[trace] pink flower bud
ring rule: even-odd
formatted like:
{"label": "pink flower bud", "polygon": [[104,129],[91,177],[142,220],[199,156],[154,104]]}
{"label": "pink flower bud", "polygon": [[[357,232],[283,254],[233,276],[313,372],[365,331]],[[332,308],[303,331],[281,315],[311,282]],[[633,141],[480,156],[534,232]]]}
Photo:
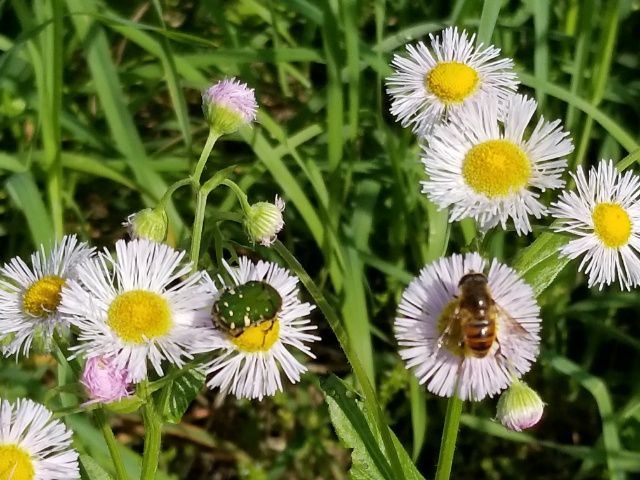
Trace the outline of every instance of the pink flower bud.
{"label": "pink flower bud", "polygon": [[232,78],[223,80],[205,90],[202,94],[203,110],[211,128],[219,135],[234,133],[240,126],[249,124],[255,120],[257,107],[254,91],[245,84]]}
{"label": "pink flower bud", "polygon": [[127,368],[119,368],[114,359],[106,357],[92,357],[86,361],[84,370],[81,377],[81,382],[84,387],[90,399],[89,404],[98,402],[105,403],[109,403],[117,401],[129,395],[127,378],[128,374]]}

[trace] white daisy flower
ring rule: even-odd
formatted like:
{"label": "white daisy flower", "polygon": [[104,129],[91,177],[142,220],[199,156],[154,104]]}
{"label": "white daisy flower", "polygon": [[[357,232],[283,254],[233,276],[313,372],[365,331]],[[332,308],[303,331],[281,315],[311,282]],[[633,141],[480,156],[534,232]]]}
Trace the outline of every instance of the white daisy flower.
{"label": "white daisy flower", "polygon": [[28,355],[35,336],[40,336],[48,349],[56,327],[66,329],[67,325],[60,315],[58,308],[60,302],[62,286],[69,280],[76,278],[80,265],[89,259],[94,251],[85,242],[79,242],[75,235],[66,236],[46,254],[44,247],[31,255],[31,268],[19,256],[12,259],[0,269],[0,342],[4,343],[3,348],[3,355]]}
{"label": "white daisy flower", "polygon": [[143,239],[129,241],[119,240],[115,246],[115,258],[106,250],[87,263],[76,281],[69,281],[63,290],[60,310],[72,325],[78,328],[78,345],[70,349],[89,358],[100,356],[113,359],[115,368],[128,370],[128,382],[137,383],[147,377],[147,362],[149,361],[158,375],[163,375],[162,361],[166,360],[179,367],[184,365],[184,359],[190,359],[199,342],[211,341],[214,336],[208,329],[195,325],[210,316],[210,295],[202,281],[203,273],[189,275],[190,265],[182,261],[186,252],[179,252],[168,246]]}
{"label": "white daisy flower", "polygon": [[[529,370],[538,353],[540,324],[539,311],[532,289],[510,267],[493,260],[486,275],[482,274],[487,264],[477,253],[442,258],[424,267],[418,277],[412,281],[403,294],[395,324],[395,334],[400,350],[400,355],[422,384],[426,383],[429,391],[437,395],[449,397],[454,394],[464,400],[480,400],[504,390],[516,379]],[[469,315],[471,305],[479,312],[482,307],[481,300],[488,304],[485,317]],[[490,297],[482,296],[488,286]],[[495,336],[490,335],[495,324]]]}
{"label": "white daisy flower", "polygon": [[624,174],[616,170],[613,161],[603,161],[596,168],[592,167],[587,177],[581,168],[572,175],[577,185],[577,192],[563,192],[557,202],[552,203],[551,214],[560,221],[551,227],[558,232],[568,232],[578,237],[570,242],[561,249],[561,253],[569,258],[574,259],[584,254],[578,270],[588,274],[588,286],[599,285],[601,290],[603,286],[615,282],[617,276],[621,289],[629,289],[640,284],[640,202],[640,177],[629,171]]}
{"label": "white daisy flower", "polygon": [[566,132],[562,130],[559,120],[549,123],[540,118],[527,140],[523,136],[538,104],[533,100],[521,95],[514,95],[509,103],[504,121],[499,121],[497,105],[491,101],[474,102],[466,105],[456,112],[450,122],[437,126],[429,143],[424,149],[422,161],[429,179],[422,182],[424,192],[431,200],[442,208],[451,206],[450,222],[470,217],[475,219],[481,230],[485,231],[499,224],[505,229],[507,220],[512,217],[517,234],[531,232],[529,214],[540,219],[548,210],[539,200],[539,191],[564,187],[564,182],[560,177],[567,163],[564,157],[573,151],[573,145]]}
{"label": "white daisy flower", "polygon": [[210,286],[214,301],[212,313],[216,341],[201,351],[217,351],[218,355],[205,367],[207,374],[211,376],[207,383],[209,389],[220,387],[222,394],[230,392],[240,398],[261,398],[272,395],[283,389],[279,367],[283,370],[288,380],[295,384],[306,369],[289,350],[296,349],[315,359],[307,343],[320,340],[320,338],[307,332],[317,329],[306,317],[314,307],[299,300],[298,279],[286,270],[273,263],[261,261],[253,264],[247,257],[241,257],[237,268],[226,267],[232,283],[219,290],[211,282]]}
{"label": "white daisy flower", "polygon": [[429,133],[432,127],[447,118],[448,114],[454,112],[470,101],[489,94],[496,98],[498,105],[498,111],[502,111],[510,96],[516,92],[519,82],[513,70],[513,61],[508,58],[499,59],[500,49],[493,46],[483,48],[483,44],[474,47],[475,34],[468,38],[466,31],[459,33],[456,27],[450,27],[442,31],[442,37],[430,35],[431,49],[421,42],[416,45],[407,45],[408,57],[395,55],[391,65],[395,71],[387,80],[387,90],[392,99],[390,111],[400,122],[403,127],[412,125],[415,133],[422,136]]}
{"label": "white daisy flower", "polygon": [[30,479],[43,480],[72,480],[80,478],[77,452],[71,448],[72,433],[60,420],[54,419],[52,413],[43,406],[27,399],[19,399],[13,404],[6,400],[0,399],[0,478],[10,480]]}

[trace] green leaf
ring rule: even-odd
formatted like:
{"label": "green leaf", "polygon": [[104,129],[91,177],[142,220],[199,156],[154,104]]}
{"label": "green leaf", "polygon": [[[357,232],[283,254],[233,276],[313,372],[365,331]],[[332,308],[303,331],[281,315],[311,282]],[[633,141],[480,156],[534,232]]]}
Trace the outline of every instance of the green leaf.
{"label": "green leaf", "polygon": [[521,274],[523,278],[533,289],[536,296],[540,295],[553,281],[563,268],[569,263],[570,259],[567,257],[559,255],[559,249],[569,241],[567,236],[555,233],[546,232],[541,235],[521,253],[514,263],[514,269]]}
{"label": "green leaf", "polygon": [[132,413],[138,410],[144,403],[143,399],[136,395],[131,395],[133,396],[126,397],[118,401],[112,402],[104,405],[105,408],[115,413],[122,414]]}
{"label": "green leaf", "polygon": [[164,387],[171,389],[167,403],[163,415],[166,420],[173,423],[179,423],[182,417],[191,403],[202,389],[206,377],[204,373],[199,370],[194,368],[189,370]]}
{"label": "green leaf", "polygon": [[4,152],[0,152],[0,169],[7,170],[14,173],[19,173],[24,172],[27,170],[26,166],[22,164],[19,159],[15,156],[11,154]]}
{"label": "green leaf", "polygon": [[6,188],[12,200],[24,214],[35,246],[44,245],[48,245],[53,238],[53,229],[51,219],[45,205],[40,193],[31,173],[18,173],[10,176],[6,182]]}
{"label": "green leaf", "polygon": [[94,480],[113,480],[113,477],[106,472],[93,458],[85,454],[81,454],[79,458],[80,460],[80,466],[83,479]]}
{"label": "green leaf", "polygon": [[[325,393],[331,419],[337,434],[342,443],[347,447],[353,449],[352,456],[352,466],[349,473],[352,480],[389,480],[394,479],[383,449],[379,431],[372,431],[371,427],[375,423],[368,421],[368,416],[361,405],[356,399],[357,394],[335,375],[331,376],[321,383]],[[418,471],[400,442],[390,429],[391,435],[403,474],[403,480],[425,480]]]}

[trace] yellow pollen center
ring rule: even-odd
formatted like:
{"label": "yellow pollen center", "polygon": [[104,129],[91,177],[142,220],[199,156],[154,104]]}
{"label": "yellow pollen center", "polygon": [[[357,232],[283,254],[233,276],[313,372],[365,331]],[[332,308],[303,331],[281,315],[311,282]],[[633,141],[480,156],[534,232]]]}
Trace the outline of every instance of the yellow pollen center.
{"label": "yellow pollen center", "polygon": [[166,300],[156,293],[143,290],[133,290],[118,295],[112,302],[108,311],[108,325],[123,341],[141,344],[145,339],[149,340],[167,334],[172,325],[170,308]]}
{"label": "yellow pollen center", "polygon": [[0,480],[33,480],[35,477],[34,467],[29,454],[23,449],[13,444],[0,445]]}
{"label": "yellow pollen center", "polygon": [[599,239],[609,248],[617,248],[626,244],[631,234],[632,226],[631,220],[627,212],[619,204],[611,203],[600,203],[595,206],[592,215],[595,232]]}
{"label": "yellow pollen center", "polygon": [[279,332],[280,328],[279,321],[276,317],[276,319],[265,321],[257,325],[248,327],[239,335],[231,338],[232,342],[241,350],[248,352],[268,351],[273,345],[279,337]]}
{"label": "yellow pollen center", "polygon": [[527,156],[520,147],[507,140],[489,140],[474,146],[468,152],[463,160],[462,172],[464,180],[475,192],[484,194],[492,198],[506,195],[526,185],[531,175],[531,165]]}
{"label": "yellow pollen center", "polygon": [[40,317],[45,317],[56,310],[61,300],[61,290],[66,280],[56,275],[50,275],[40,279],[27,288],[23,296],[22,301],[24,311],[33,316]]}
{"label": "yellow pollen center", "polygon": [[441,62],[436,65],[427,75],[425,79],[425,86],[444,103],[449,104],[461,103],[471,94],[476,90],[479,82],[479,75],[474,69],[463,63],[455,62]]}

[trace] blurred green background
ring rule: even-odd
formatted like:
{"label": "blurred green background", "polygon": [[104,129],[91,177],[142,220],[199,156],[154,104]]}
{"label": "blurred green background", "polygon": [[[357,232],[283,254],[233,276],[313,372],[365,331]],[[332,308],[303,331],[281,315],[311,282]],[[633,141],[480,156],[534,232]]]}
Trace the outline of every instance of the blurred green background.
{"label": "blurred green background", "polygon": [[[223,77],[236,76],[255,89],[260,108],[256,126],[217,142],[204,177],[235,163],[234,179],[248,192],[250,201],[272,200],[277,193],[287,201],[286,226],[280,238],[313,277],[337,311],[369,376],[374,380],[389,422],[427,479],[434,474],[446,402],[420,389],[397,356],[391,327],[401,291],[425,263],[446,254],[476,249],[468,228],[450,224],[418,191],[423,174],[416,139],[392,120],[384,87],[392,54],[450,24],[478,32],[515,59],[523,91],[537,98],[541,116],[563,120],[576,146],[569,165],[588,165],[605,158],[637,160],[640,127],[639,1],[567,1],[439,2],[327,0],[150,1],[0,0],[0,241],[3,262],[66,233],[76,233],[98,247],[109,247],[126,232],[120,223],[131,213],[157,201],[167,185],[189,174],[209,132],[201,114],[200,91]],[[526,378],[548,404],[540,425],[523,434],[508,432],[494,422],[495,398],[465,406],[452,479],[564,479],[637,478],[640,470],[640,296],[616,289],[590,290],[572,262],[539,297],[544,316],[542,356]],[[198,396],[181,424],[165,429],[162,479],[346,479],[351,457],[333,432],[319,381],[331,372],[349,380],[350,367],[321,314],[313,315],[322,337],[303,382],[261,402],[236,401],[207,391]],[[55,363],[47,354],[25,360],[0,359],[0,396],[27,396],[55,407]],[[230,192],[220,189],[210,197],[204,244],[207,250],[213,236],[223,234],[226,249],[278,261],[274,252],[250,245],[239,226],[219,219],[238,206]],[[483,253],[512,264],[518,253],[548,228],[543,221],[529,237],[517,237],[514,232],[490,232],[480,246]],[[186,188],[173,197],[169,243],[186,249],[195,203]],[[84,416],[66,417],[76,434],[76,446],[109,468],[106,445]],[[135,414],[112,417],[118,439],[128,447],[127,461],[133,472],[141,449],[142,422]]]}

